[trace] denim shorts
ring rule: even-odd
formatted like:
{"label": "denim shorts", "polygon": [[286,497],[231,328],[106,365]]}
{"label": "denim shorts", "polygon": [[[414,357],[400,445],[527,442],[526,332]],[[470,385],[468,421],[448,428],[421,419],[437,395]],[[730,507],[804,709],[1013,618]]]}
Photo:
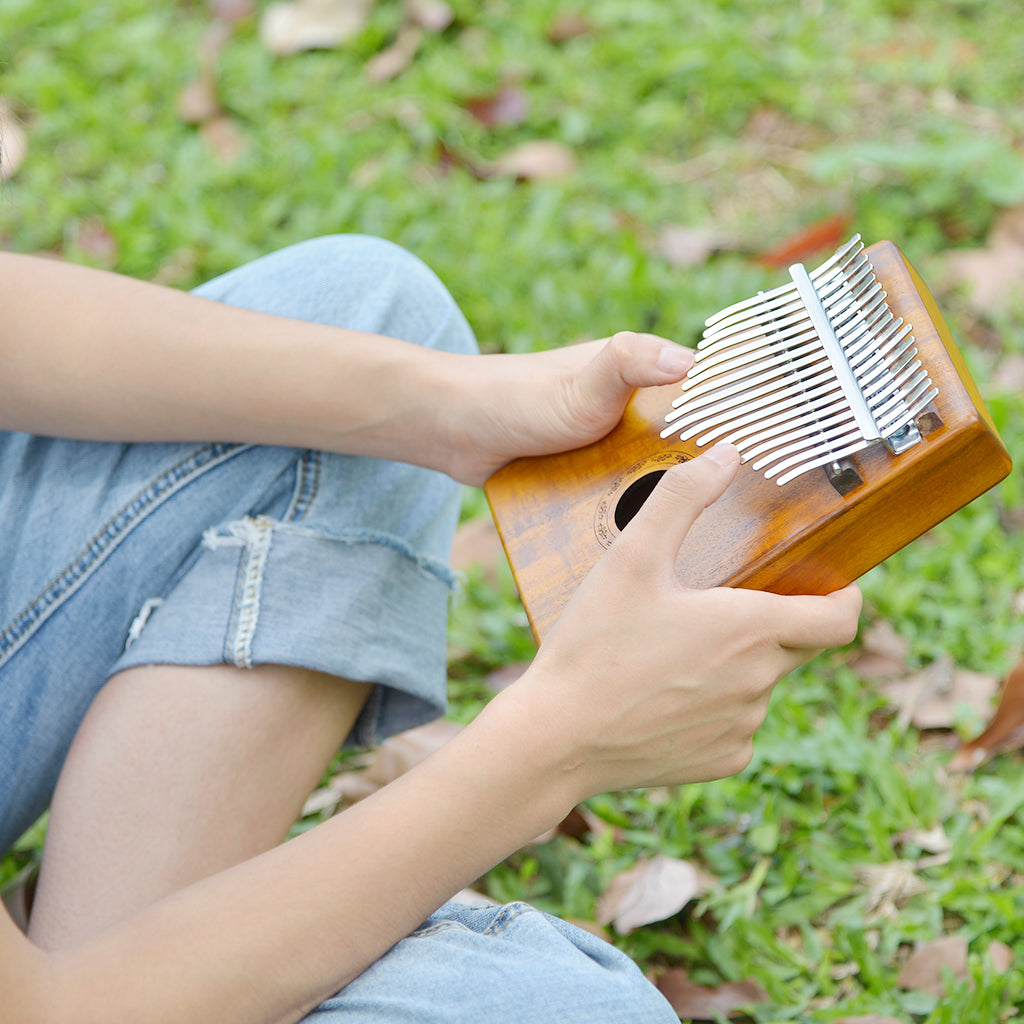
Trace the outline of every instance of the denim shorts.
{"label": "denim shorts", "polygon": [[[46,807],[69,744],[93,696],[111,675],[142,664],[296,664],[350,679],[377,683],[350,742],[366,746],[445,712],[447,606],[455,577],[447,564],[462,490],[445,475],[407,464],[303,450],[224,443],[127,445],[68,441],[0,432],[0,851],[6,850]],[[449,294],[428,267],[392,243],[361,236],[333,236],[302,243],[248,264],[197,289],[199,294],[238,306],[377,333],[455,352],[475,352],[473,333]]]}
{"label": "denim shorts", "polygon": [[[365,746],[442,714],[446,705],[446,615],[455,578],[447,564],[462,490],[446,476],[407,464],[303,450],[226,443],[125,445],[66,441],[0,432],[0,851],[6,850],[46,807],[72,738],[94,694],[113,673],[144,664],[295,664],[376,685],[349,741]],[[429,1022],[471,1024],[671,1024],[679,1019],[633,963],[606,942],[522,904],[477,908],[448,904],[308,1018],[315,1024]],[[447,291],[424,265],[396,245],[362,236],[332,236],[289,247],[199,287],[198,294],[238,306],[388,335],[453,352],[475,352],[473,334]]]}

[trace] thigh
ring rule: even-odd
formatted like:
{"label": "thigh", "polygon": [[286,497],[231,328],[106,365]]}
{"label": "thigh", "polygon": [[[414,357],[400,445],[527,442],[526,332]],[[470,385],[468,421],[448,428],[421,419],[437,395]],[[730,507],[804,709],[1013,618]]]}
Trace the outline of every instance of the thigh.
{"label": "thigh", "polygon": [[324,1002],[305,1019],[314,1024],[396,1024],[412,1020],[420,1024],[534,1024],[593,1024],[609,1020],[619,1024],[678,1024],[678,1016],[633,962],[606,941],[521,903],[497,907],[468,907],[449,903],[333,998]]}
{"label": "thigh", "polygon": [[[389,683],[370,699],[359,734],[365,740],[434,716],[444,707],[444,623],[452,576],[445,563],[460,493],[448,479],[413,467],[315,452],[221,444],[191,446],[96,444],[0,434],[0,535],[4,538],[0,568],[0,850],[5,850],[45,807],[72,737],[96,692],[111,675],[142,664],[293,664],[352,679]],[[394,245],[369,238],[338,236],[293,246],[223,276],[198,290],[209,298],[287,316],[388,334],[451,351],[473,351],[473,336],[447,291],[423,264]],[[397,656],[392,644],[402,618],[421,625],[429,654],[415,664],[413,647],[421,637],[409,635]]]}

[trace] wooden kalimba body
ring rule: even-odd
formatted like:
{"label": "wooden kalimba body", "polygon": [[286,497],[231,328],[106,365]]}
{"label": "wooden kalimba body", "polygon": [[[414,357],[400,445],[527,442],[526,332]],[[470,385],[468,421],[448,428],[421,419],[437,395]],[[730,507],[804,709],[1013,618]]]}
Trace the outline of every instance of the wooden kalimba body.
{"label": "wooden kalimba body", "polygon": [[637,391],[616,428],[597,444],[563,454],[517,460],[493,475],[485,489],[535,637],[541,641],[582,579],[640,507],[668,466],[691,458],[720,439],[736,444],[744,460],[736,480],[721,499],[705,511],[687,537],[675,565],[680,581],[691,587],[738,586],[781,593],[826,594],[849,583],[997,483],[1010,471],[1010,459],[929,291],[894,244],[882,241],[864,250],[857,237],[814,272],[795,264],[791,283],[733,306],[710,319],[693,368],[683,384]]}

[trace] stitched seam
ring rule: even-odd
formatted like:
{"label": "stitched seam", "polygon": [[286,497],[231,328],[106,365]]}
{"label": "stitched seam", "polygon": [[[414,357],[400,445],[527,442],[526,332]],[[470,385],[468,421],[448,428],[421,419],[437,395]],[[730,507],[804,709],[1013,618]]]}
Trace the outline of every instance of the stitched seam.
{"label": "stitched seam", "polygon": [[295,492],[290,506],[284,517],[285,521],[297,521],[305,517],[317,495],[320,481],[322,456],[320,452],[309,450],[303,454],[298,463],[298,477]]}
{"label": "stitched seam", "polygon": [[17,615],[0,635],[0,664],[14,654],[71,593],[75,591],[116,548],[139,522],[190,481],[251,446],[219,443],[205,446],[192,453],[152,482],[112,516],[85,546],[75,560],[56,577]]}
{"label": "stitched seam", "polygon": [[255,536],[250,536],[245,540],[240,564],[230,625],[225,648],[225,660],[239,668],[252,668],[252,644],[259,616],[262,581],[273,532],[271,519],[260,517],[249,521]]}

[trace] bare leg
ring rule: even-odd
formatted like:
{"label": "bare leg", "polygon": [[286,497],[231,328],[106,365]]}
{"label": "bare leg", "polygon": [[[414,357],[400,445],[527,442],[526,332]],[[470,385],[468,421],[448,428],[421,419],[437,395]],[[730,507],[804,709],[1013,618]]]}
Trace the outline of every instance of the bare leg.
{"label": "bare leg", "polygon": [[228,666],[188,667],[159,665],[129,669],[112,678],[99,693],[79,729],[59,780],[52,805],[44,859],[30,924],[30,937],[41,946],[57,948],[74,944],[166,894],[281,842],[369,695],[370,685],[345,681],[311,670],[267,665],[248,670]]}

